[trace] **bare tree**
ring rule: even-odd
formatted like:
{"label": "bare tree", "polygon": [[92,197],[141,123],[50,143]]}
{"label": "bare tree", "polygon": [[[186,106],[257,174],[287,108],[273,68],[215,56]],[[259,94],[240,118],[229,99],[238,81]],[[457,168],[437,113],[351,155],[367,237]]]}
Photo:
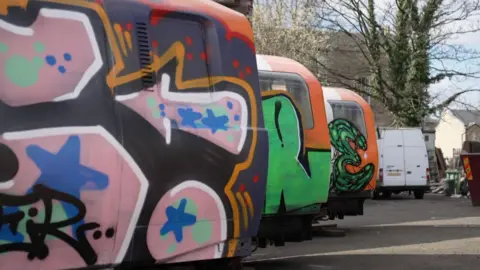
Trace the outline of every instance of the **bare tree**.
{"label": "bare tree", "polygon": [[[378,0],[339,0],[325,3],[328,7],[328,16],[317,21],[317,27],[332,33],[342,33],[347,36],[367,65],[370,79],[365,80],[343,75],[340,71],[329,68],[329,64],[324,62],[315,55],[311,58],[331,75],[337,78],[346,87],[379,100],[394,116],[399,125],[419,126],[427,116],[448,106],[462,94],[480,90],[475,88],[461,89],[442,100],[429,94],[429,86],[446,78],[459,80],[463,78],[479,78],[480,70],[471,62],[480,59],[480,52],[468,49],[460,45],[451,44],[451,40],[458,35],[480,31],[480,26],[475,20],[480,13],[480,0],[394,0],[382,6]],[[460,67],[463,62],[478,69],[468,69]]]}
{"label": "bare tree", "polygon": [[323,35],[316,26],[320,17],[324,16],[321,12],[325,3],[321,0],[259,0],[254,2],[253,13],[251,20],[254,32],[257,53],[271,55],[281,56],[293,59],[303,64],[313,72],[319,78],[323,69],[318,63],[322,62],[322,58],[328,45],[328,40],[327,35]]}

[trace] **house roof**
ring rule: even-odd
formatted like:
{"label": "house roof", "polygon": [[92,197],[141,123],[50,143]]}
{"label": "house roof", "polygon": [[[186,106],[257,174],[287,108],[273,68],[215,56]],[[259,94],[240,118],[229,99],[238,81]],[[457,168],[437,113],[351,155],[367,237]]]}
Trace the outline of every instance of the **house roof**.
{"label": "house roof", "polygon": [[474,124],[480,125],[480,113],[479,111],[463,110],[451,110],[452,114],[464,123],[465,125],[469,125]]}
{"label": "house roof", "polygon": [[426,117],[424,121],[424,123],[434,124],[438,124],[440,120],[438,118],[434,117]]}
{"label": "house roof", "polygon": [[424,133],[435,133],[436,126],[438,125],[439,121],[438,119],[430,117],[426,117],[424,120],[423,125],[422,125]]}

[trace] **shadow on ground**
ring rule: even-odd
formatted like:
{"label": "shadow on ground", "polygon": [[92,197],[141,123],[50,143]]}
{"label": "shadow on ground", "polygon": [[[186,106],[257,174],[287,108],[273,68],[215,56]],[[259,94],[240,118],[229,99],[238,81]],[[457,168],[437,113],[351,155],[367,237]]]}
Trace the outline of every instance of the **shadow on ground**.
{"label": "shadow on ground", "polygon": [[454,269],[469,270],[479,269],[480,255],[341,255],[337,256],[321,256],[279,260],[245,263],[245,270],[309,270],[322,269],[326,270],[347,269],[390,270],[403,270],[407,269],[424,270],[450,270]]}
{"label": "shadow on ground", "polygon": [[[260,249],[244,261],[266,260],[255,262],[248,262],[244,264],[252,269],[264,270],[343,269],[376,269],[387,270],[462,269],[479,269],[480,255],[460,255],[461,254],[476,254],[480,245],[480,222],[477,208],[472,207],[471,202],[464,198],[455,199],[440,195],[427,194],[423,200],[417,200],[407,194],[401,194],[385,200],[366,200],[364,210],[365,216],[347,217],[343,220],[328,221],[322,224],[338,224],[338,227],[346,230],[346,236],[337,238],[327,237],[316,237],[312,240],[299,243],[288,243],[283,247],[271,247],[264,249]],[[422,225],[403,224],[418,221],[427,222]],[[393,255],[401,250],[402,254],[409,253],[420,255]],[[455,254],[459,255],[425,255],[442,253]],[[357,255],[359,250],[368,255]],[[383,224],[393,224],[389,226],[378,226]],[[314,254],[308,258],[304,256],[308,254]],[[272,258],[281,258],[272,262]],[[372,225],[378,227],[367,227]]]}
{"label": "shadow on ground", "polygon": [[394,201],[411,200],[416,200],[413,195],[408,195],[408,193],[405,194],[401,194],[395,195],[397,194],[392,194],[391,197],[387,198],[383,197],[379,197],[372,201]]}
{"label": "shadow on ground", "polygon": [[458,226],[439,227],[433,226],[391,226],[387,227],[364,227],[347,229],[345,237],[338,238],[322,237],[316,237],[312,240],[299,243],[288,243],[283,247],[269,247],[264,249],[260,249],[246,260],[255,260],[279,257],[298,256],[306,254],[339,252],[343,251],[367,249],[386,247],[433,243],[442,241],[464,239],[480,237],[480,226],[470,226],[472,227]]}
{"label": "shadow on ground", "polygon": [[[407,191],[402,193],[396,194],[392,194],[391,197],[387,198],[380,196],[374,200],[372,201],[400,201],[405,200],[420,201],[422,201],[414,198],[413,192],[410,196]],[[444,194],[426,193],[424,197],[428,197],[429,200],[439,200],[452,199]],[[463,197],[464,199],[469,200],[469,198]]]}
{"label": "shadow on ground", "polygon": [[342,227],[354,227],[370,225],[386,224],[417,221],[438,219],[447,219],[467,217],[478,217],[478,208],[472,207],[470,199],[460,198],[454,199],[442,195],[432,194],[426,194],[424,200],[417,200],[407,194],[395,195],[392,199],[378,200],[366,200],[364,207],[364,216],[348,216],[343,220],[337,220],[325,222],[325,224],[335,223]]}

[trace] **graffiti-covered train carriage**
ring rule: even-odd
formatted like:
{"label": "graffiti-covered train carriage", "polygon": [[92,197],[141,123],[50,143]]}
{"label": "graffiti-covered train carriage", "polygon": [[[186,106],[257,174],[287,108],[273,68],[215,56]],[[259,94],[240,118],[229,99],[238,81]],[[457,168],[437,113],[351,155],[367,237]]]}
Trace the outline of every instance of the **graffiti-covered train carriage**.
{"label": "graffiti-covered train carriage", "polygon": [[378,165],[378,151],[373,111],[370,106],[361,96],[350,90],[341,88],[323,87],[324,100],[332,149],[332,163],[330,179],[330,190],[328,203],[329,219],[348,217],[349,216],[363,215],[363,207],[365,199],[369,198],[376,185],[376,177]]}
{"label": "graffiti-covered train carriage", "polygon": [[264,202],[267,173],[268,145],[261,109],[262,104],[251,27],[243,15],[212,1],[176,0],[20,0],[0,2],[0,269],[52,269],[83,268],[144,263],[171,263],[241,257],[251,254],[251,240],[257,233]]}
{"label": "graffiti-covered train carriage", "polygon": [[257,55],[257,64],[259,72],[263,114],[269,142],[269,159],[265,205],[258,235],[260,247],[265,247],[270,240],[276,245],[284,245],[284,241],[297,241],[310,240],[312,232],[311,227],[313,221],[326,218],[333,219],[338,218],[342,219],[347,215],[363,215],[363,204],[375,187],[375,176],[378,163],[378,152],[376,142],[374,119],[371,108],[365,100],[353,92],[345,89],[323,88],[313,74],[301,64],[291,59],[275,56]]}
{"label": "graffiti-covered train carriage", "polygon": [[[214,262],[214,269],[221,269],[221,263],[251,255],[253,238],[263,248],[269,240],[277,244],[311,239],[311,223],[317,218],[327,216],[332,218],[363,213],[363,202],[373,188],[378,159],[372,111],[361,97],[347,90],[323,88],[312,73],[298,62],[280,57],[255,55],[252,30],[245,16],[213,1],[180,0],[19,0],[0,2],[0,164],[0,269],[54,269],[129,266],[207,261]],[[239,10],[250,12],[249,5],[240,5]]]}
{"label": "graffiti-covered train carriage", "polygon": [[269,240],[278,245],[283,245],[285,241],[295,241],[310,240],[312,236],[311,226],[313,219],[327,215],[326,209],[322,207],[328,200],[331,152],[330,140],[323,98],[322,89],[320,83],[310,71],[298,62],[284,57],[261,55],[257,55],[257,65],[259,70],[260,86],[262,93],[262,107],[266,129],[268,132],[269,152],[266,200],[259,232],[260,247],[264,247]]}

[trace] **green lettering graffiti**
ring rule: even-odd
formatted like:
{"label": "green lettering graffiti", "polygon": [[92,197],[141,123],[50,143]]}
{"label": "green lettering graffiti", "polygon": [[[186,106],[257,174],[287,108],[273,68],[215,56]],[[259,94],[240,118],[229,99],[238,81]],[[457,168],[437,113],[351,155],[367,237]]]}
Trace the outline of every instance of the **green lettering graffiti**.
{"label": "green lettering graffiti", "polygon": [[[356,167],[360,166],[362,160],[360,155],[358,153],[356,149],[367,150],[367,142],[365,136],[359,131],[357,127],[348,121],[343,119],[336,119],[329,123],[329,129],[331,144],[336,150],[335,156],[333,160],[333,165],[331,177],[331,184],[337,193],[346,192],[356,192],[361,191],[368,185],[374,174],[375,167],[371,162],[355,172],[351,172],[347,170],[346,166],[349,165]],[[352,143],[356,146],[352,147],[351,143]]]}
{"label": "green lettering graffiti", "polygon": [[274,96],[264,96],[262,103],[265,125],[268,131],[269,141],[269,164],[267,182],[266,200],[264,214],[275,214],[281,211],[304,211],[303,208],[327,201],[328,195],[331,153],[329,149],[321,150],[308,149],[304,151],[302,122],[298,110],[288,95],[279,94]]}

